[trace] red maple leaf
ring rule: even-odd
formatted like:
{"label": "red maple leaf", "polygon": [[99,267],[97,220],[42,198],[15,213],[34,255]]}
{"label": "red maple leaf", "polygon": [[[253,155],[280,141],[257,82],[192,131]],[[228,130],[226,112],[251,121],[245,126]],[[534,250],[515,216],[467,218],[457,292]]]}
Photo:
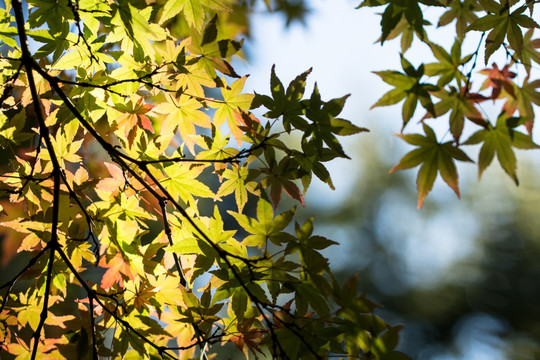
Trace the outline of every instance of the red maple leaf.
{"label": "red maple leaf", "polygon": [[491,99],[495,100],[498,98],[502,90],[503,89],[513,97],[515,97],[512,79],[516,77],[516,73],[509,71],[509,64],[506,65],[501,69],[498,68],[497,64],[493,63],[492,68],[485,69],[480,71],[480,73],[485,75],[488,77],[481,86],[481,90],[486,89],[492,87],[492,92]]}

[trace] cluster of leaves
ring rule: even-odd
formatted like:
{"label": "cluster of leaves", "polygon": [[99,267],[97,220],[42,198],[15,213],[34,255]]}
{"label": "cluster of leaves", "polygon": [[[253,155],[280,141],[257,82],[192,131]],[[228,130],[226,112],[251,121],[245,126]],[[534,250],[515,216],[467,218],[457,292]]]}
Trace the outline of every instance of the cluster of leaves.
{"label": "cluster of leaves", "polygon": [[[4,239],[30,260],[0,287],[0,355],[1,359],[70,358],[204,358],[229,342],[247,355],[268,355],[278,358],[325,358],[329,354],[364,358],[407,359],[396,350],[399,327],[391,327],[372,312],[378,306],[357,291],[355,278],[342,286],[334,279],[322,251],[336,242],[313,234],[313,221],[294,223],[295,207],[276,214],[283,192],[301,203],[314,175],[333,188],[325,162],[345,155],[337,137],[365,131],[339,116],[347,97],[323,101],[316,86],[309,98],[304,98],[307,70],[285,87],[272,68],[270,96],[242,92],[247,76],[238,75],[231,64],[230,57],[240,55],[249,2],[229,0],[115,1],[67,0],[13,0],[0,10],[0,40],[5,51],[0,60],[1,94],[0,133]],[[264,122],[250,110],[264,106]],[[256,206],[256,215],[246,210],[249,198]],[[33,54],[28,46],[33,39]]]}
{"label": "cluster of leaves", "polygon": [[[375,72],[383,81],[394,87],[375,103],[372,107],[394,105],[404,100],[402,110],[403,130],[412,118],[419,102],[425,113],[421,118],[425,135],[417,134],[399,135],[402,139],[418,148],[407,154],[391,171],[415,167],[421,164],[417,179],[419,208],[432,188],[438,172],[447,184],[460,196],[455,160],[473,162],[462,149],[462,145],[481,144],[478,160],[479,178],[496,155],[501,166],[517,185],[517,162],[514,149],[536,149],[540,147],[531,138],[535,115],[534,106],[540,106],[540,79],[533,78],[540,62],[540,39],[533,39],[534,32],[540,25],[532,18],[538,0],[502,0],[498,2],[491,0],[427,0],[423,1],[401,0],[365,0],[358,6],[385,6],[381,19],[381,42],[401,37],[401,61],[403,72],[392,70]],[[455,41],[448,50],[428,38],[430,22],[422,15],[431,7],[440,9],[444,13],[438,18],[437,27],[443,27],[455,22]],[[414,36],[429,47],[436,61],[414,67],[403,55],[411,46]],[[439,117],[448,113],[448,125],[436,124],[452,135],[453,140],[448,141],[438,140],[433,131],[426,123],[428,119]],[[473,77],[480,51],[483,51],[485,67],[497,51],[503,55],[504,65],[499,65],[495,62],[489,67],[479,71],[477,76]],[[492,101],[499,110],[496,119],[491,119],[482,108],[482,103]],[[471,38],[478,40],[476,51],[467,55],[462,54],[463,43],[472,42]],[[464,141],[462,135],[466,124],[481,128]],[[516,82],[517,73],[524,74],[522,82]],[[523,124],[527,133],[517,130]],[[429,82],[425,77],[436,78],[435,82]]]}

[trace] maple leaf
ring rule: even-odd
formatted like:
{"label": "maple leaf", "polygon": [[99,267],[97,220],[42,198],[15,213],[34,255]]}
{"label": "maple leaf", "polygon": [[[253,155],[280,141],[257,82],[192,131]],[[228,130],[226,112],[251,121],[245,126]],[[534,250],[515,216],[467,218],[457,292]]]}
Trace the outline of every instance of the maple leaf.
{"label": "maple leaf", "polygon": [[298,129],[303,129],[307,126],[307,122],[302,116],[302,107],[299,101],[302,99],[305,89],[307,76],[311,73],[312,69],[309,69],[295,78],[288,86],[286,92],[282,83],[276,75],[275,68],[273,64],[271,71],[270,86],[272,98],[271,96],[255,94],[257,106],[259,102],[270,110],[264,114],[265,117],[277,119],[283,115],[283,124],[286,131],[290,132],[293,126]]}
{"label": "maple leaf", "polygon": [[222,12],[233,12],[226,2],[213,0],[170,0],[165,3],[159,22],[162,26],[167,21],[182,12],[183,12],[185,18],[188,25],[201,32],[204,23],[205,11],[204,7]]}
{"label": "maple leaf", "polygon": [[493,88],[492,89],[491,99],[496,100],[501,93],[503,89],[511,95],[515,97],[512,79],[516,77],[516,73],[509,70],[509,65],[505,65],[502,69],[499,69],[496,63],[493,63],[492,68],[484,69],[480,71],[480,73],[487,76],[487,78],[483,83],[480,89],[481,90],[489,88]]}
{"label": "maple leaf", "polygon": [[456,79],[459,85],[466,80],[465,75],[458,68],[470,61],[473,55],[470,54],[461,59],[461,42],[456,38],[449,54],[440,46],[434,43],[429,43],[432,52],[438,61],[434,63],[426,64],[425,67],[425,74],[428,76],[440,76],[436,86],[442,87],[449,83],[453,80]]}
{"label": "maple leaf", "polygon": [[165,135],[170,133],[169,137],[173,136],[177,129],[182,139],[192,154],[195,153],[194,147],[197,135],[195,125],[206,128],[211,128],[211,123],[210,118],[207,114],[200,110],[202,106],[198,100],[189,96],[183,94],[176,99],[169,95],[165,98],[168,100],[156,106],[155,111],[166,115],[161,126],[161,133]]}
{"label": "maple leaf", "polygon": [[486,39],[485,48],[485,64],[487,64],[489,59],[494,52],[501,47],[505,38],[507,38],[510,45],[515,52],[518,58],[522,60],[523,40],[522,27],[529,29],[532,28],[540,28],[540,26],[531,18],[522,13],[527,9],[527,5],[521,6],[512,12],[510,12],[510,4],[506,1],[499,3],[492,1],[482,1],[480,4],[489,14],[474,21],[472,24],[467,27],[467,31],[471,30],[484,31],[482,32],[490,31]]}
{"label": "maple leaf", "polygon": [[540,64],[540,52],[535,49],[540,48],[540,38],[534,39],[533,41],[532,37],[535,29],[529,29],[525,34],[523,40],[523,46],[522,61],[525,66],[528,73],[530,75],[533,60],[536,64]]}
{"label": "maple leaf", "polygon": [[221,92],[223,97],[223,101],[209,103],[209,106],[216,109],[213,119],[214,125],[218,127],[227,122],[232,135],[241,146],[243,133],[241,126],[244,125],[242,112],[248,112],[251,108],[255,95],[251,94],[242,94],[241,92],[244,86],[247,76],[245,76],[233,82],[230,86],[221,87]]}
{"label": "maple leaf", "polygon": [[535,114],[533,104],[540,106],[540,92],[536,90],[540,87],[540,80],[535,80],[530,83],[528,75],[524,80],[521,87],[514,83],[512,84],[514,91],[514,97],[509,96],[502,109],[506,114],[510,116],[518,109],[520,116],[526,119],[525,125],[529,134],[532,134],[533,125],[534,125]]}
{"label": "maple leaf", "polygon": [[396,88],[391,90],[382,96],[371,108],[396,104],[405,98],[402,110],[403,130],[414,114],[418,100],[421,104],[428,112],[433,114],[434,110],[433,103],[431,99],[430,93],[439,89],[437,86],[427,83],[421,83],[420,81],[424,74],[424,65],[422,64],[416,69],[401,55],[401,61],[402,67],[405,72],[401,73],[397,71],[376,71],[374,73],[381,77],[382,80]]}
{"label": "maple leaf", "polygon": [[215,83],[211,76],[204,69],[200,69],[198,65],[193,65],[185,67],[186,71],[184,72],[180,72],[176,77],[176,85],[175,89],[181,93],[188,94],[195,97],[204,98],[205,94],[203,86],[208,87],[214,87]]}
{"label": "maple leaf", "polygon": [[127,301],[133,301],[134,306],[137,311],[141,312],[145,309],[151,310],[150,309],[152,305],[149,301],[154,295],[156,291],[155,287],[151,286],[145,281],[128,281],[125,288],[130,295],[125,297]]}
{"label": "maple leaf", "polygon": [[267,330],[260,329],[253,326],[255,318],[249,318],[251,319],[246,319],[237,325],[237,331],[234,335],[229,338],[228,342],[234,342],[238,350],[242,351],[246,358],[249,359],[249,355],[247,349],[243,349],[245,345],[252,352],[256,359],[258,359],[256,351],[264,356],[264,353],[259,346],[259,345],[267,331]]}
{"label": "maple leaf", "polygon": [[112,177],[105,177],[98,182],[96,186],[96,191],[101,198],[108,200],[114,198],[121,191],[119,190],[125,191],[127,197],[129,197],[135,194],[135,193],[132,187],[128,186],[129,180],[128,175],[123,172],[121,168],[114,164],[107,162],[103,162],[107,170]]}
{"label": "maple leaf", "polygon": [[17,145],[18,145],[34,136],[34,135],[28,132],[22,131],[25,125],[26,111],[23,107],[23,110],[15,115],[9,118],[3,113],[0,114],[0,148],[7,149],[11,143]]}
{"label": "maple leaf", "polygon": [[456,142],[459,143],[464,126],[466,118],[478,125],[482,126],[486,126],[487,122],[475,105],[475,104],[488,99],[480,94],[469,92],[465,86],[459,92],[455,87],[451,86],[449,91],[443,89],[433,93],[433,95],[441,99],[441,101],[434,105],[435,114],[426,113],[425,118],[437,117],[447,113],[447,112],[451,110],[449,120],[450,126],[450,130]]}
{"label": "maple leaf", "polygon": [[504,171],[513,179],[517,186],[518,182],[516,170],[517,170],[517,161],[514,152],[512,148],[525,149],[538,149],[540,146],[533,142],[532,137],[515,130],[516,127],[524,123],[528,119],[522,118],[509,118],[504,111],[498,117],[495,128],[491,125],[486,129],[478,131],[472,135],[464,144],[471,145],[482,143],[478,160],[479,178],[481,178],[483,171],[490,165],[496,153],[499,162]]}
{"label": "maple leaf", "polygon": [[155,133],[151,121],[145,114],[154,108],[154,105],[144,103],[144,97],[139,97],[134,104],[134,96],[130,100],[125,103],[115,103],[114,108],[120,114],[115,120],[117,128],[124,130],[124,134],[127,139],[130,148],[132,146],[138,130],[139,126],[148,131]]}
{"label": "maple leaf", "polygon": [[245,166],[235,166],[231,169],[227,169],[222,173],[222,177],[227,180],[223,182],[218,190],[217,195],[221,197],[226,196],[234,192],[235,194],[235,199],[239,213],[242,212],[243,209],[248,200],[248,190],[253,193],[255,192],[256,182],[253,181],[258,174],[255,170],[251,169],[244,165]]}
{"label": "maple leaf", "polygon": [[393,30],[397,27],[402,18],[405,18],[408,24],[415,30],[419,37],[423,40],[425,36],[425,32],[423,28],[425,23],[420,6],[421,3],[438,6],[442,6],[439,1],[425,0],[421,1],[405,0],[365,0],[357,7],[370,6],[378,6],[388,4],[382,15],[381,22],[382,35],[381,38],[381,44],[388,39],[391,32]]}
{"label": "maple leaf", "polygon": [[337,117],[341,112],[349,95],[333,99],[327,102],[322,101],[319,92],[317,84],[315,84],[312,94],[310,98],[302,101],[304,115],[312,122],[307,124],[304,129],[303,142],[311,137],[309,141],[313,141],[318,149],[323,149],[323,142],[331,149],[338,153],[341,157],[348,158],[335,135],[344,136],[352,135],[361,132],[368,131],[367,129],[356,126],[349,121]]}
{"label": "maple leaf", "polygon": [[233,216],[236,220],[250,235],[243,240],[242,244],[246,246],[256,246],[260,248],[266,248],[268,240],[277,245],[279,245],[282,238],[283,240],[283,230],[288,226],[292,219],[296,210],[294,207],[293,209],[282,213],[274,217],[274,213],[271,205],[267,200],[260,198],[257,204],[257,220],[242,214],[230,211],[227,212]]}
{"label": "maple leaf", "polygon": [[[337,245],[338,243],[321,236],[313,235],[313,217],[309,217],[301,226],[299,223],[295,223],[295,231],[298,241],[296,244],[292,243],[288,244],[287,249],[287,253],[292,253],[299,249],[301,263],[312,279],[318,279],[320,274],[326,269],[328,268],[328,260],[317,250],[323,250],[333,245]],[[315,297],[309,296],[313,298],[309,300],[320,315],[324,315],[328,314],[328,306]],[[313,289],[304,289],[308,292],[317,292]]]}
{"label": "maple leaf", "polygon": [[[201,147],[205,149],[197,154],[196,159],[205,160],[223,160],[228,159],[238,154],[239,150],[227,146],[229,143],[229,135],[224,136],[219,129],[212,125],[212,137],[203,136],[203,140],[198,143]],[[223,170],[227,169],[227,163],[221,162],[215,162],[214,165],[215,172],[221,177]]]}
{"label": "maple leaf", "polygon": [[114,256],[107,261],[105,257],[102,257],[99,263],[101,267],[107,268],[106,272],[103,274],[100,286],[106,290],[110,289],[113,285],[117,284],[120,286],[124,286],[124,277],[128,278],[132,280],[136,277],[135,273],[132,271],[129,260],[124,256],[123,256],[121,252],[117,252]]}
{"label": "maple leaf", "polygon": [[[81,157],[75,153],[80,149],[82,144],[83,140],[73,141],[69,141],[65,135],[59,132],[55,138],[51,138],[51,142],[59,159],[62,166],[65,166],[64,160],[73,163],[78,163],[81,161]],[[45,159],[50,160],[48,152],[45,152],[40,156]]]}
{"label": "maple leaf", "polygon": [[198,34],[192,34],[190,41],[186,43],[186,47],[192,55],[199,55],[189,63],[196,63],[199,68],[202,69],[213,79],[214,83],[222,87],[227,85],[216,75],[216,70],[225,75],[237,78],[241,78],[227,60],[235,54],[242,48],[243,40],[239,41],[225,39],[221,40],[217,40],[217,35],[215,40],[204,44],[205,39]]}
{"label": "maple leaf", "polygon": [[198,180],[197,179],[200,173],[204,170],[204,166],[191,166],[186,163],[178,163],[165,167],[165,172],[168,176],[161,182],[174,198],[179,198],[190,204],[195,204],[194,196],[218,199],[207,185]]}
{"label": "maple leaf", "polygon": [[265,188],[270,188],[270,194],[275,208],[277,208],[281,199],[282,191],[283,191],[292,198],[297,200],[304,206],[305,206],[303,194],[298,187],[293,181],[299,178],[299,171],[296,162],[290,160],[292,159],[288,156],[282,159],[277,163],[272,162],[269,167],[262,168],[261,171],[267,176],[261,180],[261,185]]}
{"label": "maple leaf", "polygon": [[[117,36],[124,40],[129,39],[134,43],[134,47],[140,51],[143,50],[147,53],[153,55],[155,52],[152,42],[165,40],[167,36],[167,32],[159,25],[150,21],[153,9],[149,6],[142,9],[135,8],[128,0],[120,0],[111,7],[111,11],[114,11],[114,15],[111,20],[112,24],[118,25],[114,28],[114,32],[110,33],[106,41],[110,41],[112,37]],[[135,53],[134,55],[139,55]]]}
{"label": "maple leaf", "polygon": [[19,323],[23,326],[27,324],[35,331],[37,328],[40,321],[41,305],[37,298],[36,299],[37,294],[28,291],[24,294],[20,293],[19,300],[23,306],[17,315],[17,319]]}
{"label": "maple leaf", "polygon": [[425,136],[420,134],[395,134],[411,145],[419,146],[404,156],[397,165],[390,169],[390,173],[400,170],[412,168],[422,164],[417,176],[418,202],[418,208],[421,208],[427,195],[431,190],[438,173],[440,174],[442,178],[454,191],[460,199],[460,192],[458,182],[458,174],[455,165],[455,160],[473,162],[461,149],[453,146],[451,141],[443,143],[439,143],[433,130],[428,125],[423,124]]}
{"label": "maple leaf", "polygon": [[31,351],[29,345],[25,343],[22,339],[16,338],[16,342],[12,342],[5,345],[4,346],[8,353],[14,355],[15,357],[16,355],[15,360],[27,360],[31,359]]}
{"label": "maple leaf", "polygon": [[165,5],[161,14],[160,20],[160,24],[164,23],[178,14],[182,11],[187,22],[189,26],[191,26],[198,30],[202,30],[204,19],[204,10],[201,4],[201,0],[174,0],[170,1],[167,1]]}
{"label": "maple leaf", "polygon": [[459,37],[463,37],[465,34],[467,26],[478,18],[474,12],[481,10],[480,6],[475,0],[445,0],[444,2],[446,7],[449,8],[439,19],[438,26],[445,26],[456,20],[456,32]]}

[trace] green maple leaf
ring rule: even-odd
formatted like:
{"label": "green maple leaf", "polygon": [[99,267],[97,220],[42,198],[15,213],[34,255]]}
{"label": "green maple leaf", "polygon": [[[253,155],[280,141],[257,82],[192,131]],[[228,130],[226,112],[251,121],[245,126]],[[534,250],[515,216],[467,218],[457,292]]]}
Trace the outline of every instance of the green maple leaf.
{"label": "green maple leaf", "polygon": [[304,170],[307,174],[302,176],[302,182],[305,190],[310,185],[312,173],[322,181],[328,184],[331,189],[335,190],[329,171],[326,168],[322,163],[333,159],[340,156],[340,154],[331,149],[318,149],[314,141],[302,141],[302,148],[303,152],[299,153],[294,156],[295,161],[297,161],[302,170]]}
{"label": "green maple leaf", "polygon": [[174,0],[166,2],[161,15],[159,23],[162,24],[173,17],[177,15],[182,11],[184,15],[185,19],[189,26],[194,28],[199,31],[201,31],[203,27],[205,14],[200,0]]}
{"label": "green maple leaf", "polygon": [[[233,237],[237,230],[224,230],[224,223],[217,205],[215,205],[214,208],[213,216],[208,220],[207,225],[208,230],[206,233],[211,240],[218,244],[223,244],[231,241],[237,242]],[[245,255],[240,251],[241,256]]]}
{"label": "green maple leaf", "polygon": [[[205,160],[225,160],[239,154],[239,150],[234,148],[228,147],[230,140],[230,135],[224,136],[219,129],[212,124],[212,136],[202,136],[203,140],[198,142],[198,145],[205,149],[197,153],[196,159]],[[219,162],[214,162],[214,168],[217,174],[221,175],[223,171],[227,168],[227,163]]]}
{"label": "green maple leaf", "polygon": [[284,239],[289,239],[288,235],[282,232],[286,228],[293,218],[296,208],[290,210],[277,215],[274,219],[274,214],[271,203],[263,198],[260,198],[257,205],[257,219],[252,218],[242,214],[230,211],[227,212],[233,216],[244,230],[251,234],[242,241],[242,244],[246,246],[256,246],[260,248],[266,248],[268,240],[279,246]]}
{"label": "green maple leaf", "polygon": [[226,86],[216,74],[216,70],[225,75],[237,78],[241,78],[227,60],[229,59],[241,49],[243,44],[243,40],[239,41],[231,40],[227,39],[217,40],[218,33],[209,37],[205,37],[208,31],[202,36],[194,32],[185,47],[194,55],[199,55],[194,59],[188,61],[187,65],[196,63],[198,67],[205,70],[208,75],[212,78],[215,83],[221,87]]}
{"label": "green maple leaf", "polygon": [[[175,241],[174,245],[166,248],[165,251],[169,252],[173,252],[185,255],[189,255],[193,254],[197,256],[194,266],[194,271],[190,280],[192,282],[199,276],[205,273],[213,266],[218,255],[213,247],[204,240],[198,237],[198,233],[189,222],[182,222],[178,219],[182,216],[179,214],[171,218],[172,235]],[[192,219],[197,226],[201,229],[208,230],[208,223],[203,223],[199,217],[193,217]],[[233,235],[235,231],[223,231],[223,226],[220,227],[226,238]],[[218,230],[214,229],[214,233]]]}
{"label": "green maple leaf", "polygon": [[187,65],[184,67],[185,71],[179,73],[176,77],[176,86],[175,90],[181,93],[195,97],[204,98],[205,94],[203,86],[211,88],[211,87],[215,87],[215,82],[209,74],[205,70],[198,67],[196,63],[193,65]]}
{"label": "green maple leaf", "polygon": [[17,48],[17,41],[13,38],[17,36],[17,31],[16,27],[10,25],[14,22],[14,18],[10,16],[9,12],[4,9],[0,9],[0,44],[5,44],[10,47]]}
{"label": "green maple leaf", "polygon": [[242,212],[243,209],[248,200],[248,188],[250,192],[255,192],[256,183],[252,181],[260,173],[256,170],[250,169],[245,165],[243,166],[238,166],[231,169],[227,169],[223,172],[222,177],[227,180],[223,182],[217,192],[217,196],[221,197],[226,196],[234,192],[237,206],[239,212]]}
{"label": "green maple leaf", "polygon": [[466,81],[466,76],[460,71],[459,67],[470,61],[473,55],[471,54],[461,58],[461,42],[457,39],[456,39],[451,49],[450,53],[448,53],[440,46],[434,43],[429,43],[433,54],[439,62],[427,64],[425,66],[425,75],[430,76],[441,76],[436,84],[440,87],[443,87],[455,79],[461,88],[462,81]]}
{"label": "green maple leaf", "polygon": [[458,180],[458,174],[455,165],[455,160],[472,162],[472,160],[460,149],[452,145],[452,140],[444,143],[439,143],[433,130],[427,125],[423,123],[423,128],[426,135],[416,134],[395,134],[410,144],[418,147],[405,155],[396,166],[389,170],[390,173],[400,170],[412,168],[422,164],[417,176],[418,204],[418,208],[421,208],[426,197],[431,190],[438,173],[440,174],[442,178],[454,191],[460,199],[460,194]]}
{"label": "green maple leaf", "polygon": [[382,33],[381,40],[381,45],[389,38],[391,33],[404,18],[410,26],[417,33],[421,40],[424,40],[425,34],[423,27],[424,25],[429,24],[424,20],[422,10],[420,7],[420,3],[432,6],[443,6],[440,1],[432,0],[422,0],[418,1],[414,0],[364,0],[358,7],[358,8],[366,6],[372,7],[374,6],[387,5],[382,15],[381,22]]}
{"label": "green maple leaf", "polygon": [[114,4],[113,8],[116,12],[112,20],[113,23],[119,26],[115,30],[117,38],[126,36],[133,41],[136,46],[134,52],[135,56],[140,62],[144,62],[145,55],[153,55],[155,52],[153,41],[161,41],[166,39],[167,34],[163,28],[157,24],[150,21],[152,11],[152,7],[147,7],[142,10],[136,8],[127,0],[119,0],[118,5]]}
{"label": "green maple leaf", "polygon": [[[69,28],[66,24],[61,33],[53,34],[43,30],[35,30],[32,37],[41,42],[47,43],[39,49],[37,53],[40,57],[49,55],[53,50],[53,63],[52,68],[59,70],[71,70],[78,67],[83,68],[90,72],[102,70],[105,64],[115,63],[115,59],[100,51],[105,43],[105,38],[92,34],[86,37],[86,44],[78,43],[76,35],[69,32]],[[86,71],[81,71],[79,76],[88,77]],[[96,59],[101,63],[96,65],[95,60]],[[71,50],[64,54],[64,50]],[[91,58],[89,51],[93,54]],[[79,45],[73,45],[74,43]]]}
{"label": "green maple leaf", "polygon": [[[7,149],[10,145],[8,144],[12,143],[18,145],[34,136],[34,134],[21,131],[25,128],[26,111],[24,108],[19,112],[9,118],[4,113],[0,113],[0,148]],[[74,152],[78,150],[78,148],[73,151]]]}
{"label": "green maple leaf", "polygon": [[290,132],[293,126],[298,129],[304,129],[308,124],[302,116],[302,109],[300,101],[304,94],[307,76],[310,75],[312,68],[299,75],[289,83],[286,92],[282,83],[277,76],[275,72],[275,65],[273,65],[271,72],[270,87],[272,96],[261,95],[257,94],[255,100],[265,106],[269,111],[264,114],[265,117],[276,119],[283,115],[283,124],[286,131]]}
{"label": "green maple leaf", "polygon": [[521,87],[514,83],[512,83],[514,96],[509,95],[503,109],[509,115],[513,114],[518,109],[520,116],[526,119],[525,125],[530,135],[534,124],[535,114],[533,104],[540,107],[540,92],[536,90],[540,87],[540,80],[535,80],[530,83],[527,75]]}
{"label": "green maple leaf", "polygon": [[477,19],[475,12],[481,9],[478,3],[474,0],[446,0],[444,5],[449,8],[439,19],[438,26],[446,26],[456,19],[456,32],[461,39],[464,36],[468,25]]}
{"label": "green maple leaf", "polygon": [[[298,249],[300,253],[300,257],[302,264],[306,267],[308,272],[312,275],[319,274],[328,267],[328,261],[318,250],[323,250],[330,246],[339,244],[338,243],[321,236],[313,235],[313,217],[311,217],[302,225],[295,223],[295,230],[298,241]],[[288,251],[292,250],[290,247]]]}
{"label": "green maple leaf", "polygon": [[[51,139],[55,152],[59,159],[62,166],[65,166],[65,161],[73,163],[78,163],[82,160],[80,156],[76,154],[79,150],[82,144],[83,140],[71,141],[65,134],[58,133],[56,137]],[[44,159],[50,160],[50,155],[46,152],[41,155]]]}
{"label": "green maple leaf", "polygon": [[395,89],[389,91],[380,98],[371,108],[382,106],[387,106],[396,104],[405,99],[402,109],[403,129],[414,115],[418,100],[421,104],[430,114],[435,114],[434,108],[430,93],[439,89],[437,86],[427,83],[419,82],[424,74],[424,65],[422,64],[416,69],[401,55],[401,61],[404,73],[392,70],[374,72],[385,82],[395,87]]}
{"label": "green maple leaf", "polygon": [[532,40],[532,36],[534,32],[534,29],[529,29],[525,34],[523,40],[523,44],[522,61],[526,68],[529,75],[532,65],[533,61],[540,65],[540,52],[535,49],[540,48],[540,38]]}
{"label": "green maple leaf", "polygon": [[[466,118],[479,125],[485,126],[486,121],[478,109],[476,107],[474,103],[488,99],[479,94],[467,92],[465,87],[458,91],[455,87],[451,86],[449,91],[443,89],[432,94],[442,100],[434,106],[435,112],[435,116],[438,117],[446,113],[451,110],[449,120],[450,126],[450,130],[457,144],[458,143],[463,130]],[[428,118],[434,116],[428,113],[425,117]]]}
{"label": "green maple leaf", "polygon": [[402,17],[405,17],[407,21],[416,31],[422,37],[424,33],[423,28],[424,21],[421,9],[417,1],[406,0],[404,1],[391,1],[383,13],[381,21],[382,30],[381,45],[387,39],[390,33],[398,24]]}
{"label": "green maple leaf", "polygon": [[47,21],[48,28],[54,33],[58,33],[61,32],[61,27],[68,21],[65,19],[72,19],[73,15],[67,5],[67,1],[58,1],[36,0],[29,0],[27,3],[36,9],[29,14],[28,21],[33,29],[41,26]]}
{"label": "green maple leaf", "polygon": [[32,292],[29,290],[24,294],[20,293],[18,301],[21,303],[22,307],[17,314],[17,319],[20,324],[24,325],[28,324],[34,331],[36,329],[39,323],[40,313],[41,309],[41,305],[37,297],[37,292]]}
{"label": "green maple leaf", "polygon": [[506,38],[519,59],[523,59],[522,51],[523,49],[523,35],[521,29],[523,27],[528,29],[533,28],[540,28],[540,26],[531,18],[522,13],[528,8],[524,5],[510,13],[510,5],[507,0],[500,3],[490,0],[485,0],[480,3],[484,9],[489,12],[487,15],[474,21],[467,29],[467,31],[473,30],[482,31],[490,31],[486,39],[485,50],[485,65],[493,53],[500,48]]}
{"label": "green maple leaf", "polygon": [[343,119],[337,117],[341,112],[349,95],[333,99],[327,102],[323,102],[320,95],[317,84],[315,84],[312,94],[309,100],[302,100],[304,114],[311,122],[305,127],[304,132],[303,139],[312,138],[309,140],[313,141],[318,149],[323,149],[323,142],[331,149],[339,153],[341,157],[348,158],[335,135],[345,136],[367,131],[365,128],[358,127],[347,120]]}
{"label": "green maple leaf", "polygon": [[471,145],[482,143],[479,155],[478,163],[479,171],[479,178],[481,178],[483,172],[491,163],[496,153],[499,162],[504,171],[518,184],[518,180],[516,172],[517,168],[517,161],[514,153],[513,148],[522,149],[538,149],[540,146],[533,142],[532,137],[517,131],[513,129],[525,122],[526,118],[511,118],[507,117],[506,113],[502,112],[499,116],[495,128],[491,125],[486,129],[478,131],[472,135],[464,144]]}

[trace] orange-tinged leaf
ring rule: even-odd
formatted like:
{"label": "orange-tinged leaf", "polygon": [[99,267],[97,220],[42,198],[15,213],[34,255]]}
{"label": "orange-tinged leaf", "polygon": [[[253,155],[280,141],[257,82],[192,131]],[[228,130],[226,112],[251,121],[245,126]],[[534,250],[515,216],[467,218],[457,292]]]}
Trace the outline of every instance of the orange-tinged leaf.
{"label": "orange-tinged leaf", "polygon": [[128,260],[119,252],[112,258],[106,262],[104,256],[100,262],[100,266],[108,268],[102,277],[101,285],[100,286],[106,290],[110,288],[115,284],[122,286],[124,282],[123,279],[124,276],[133,280],[136,277],[130,266],[129,260]]}
{"label": "orange-tinged leaf", "polygon": [[210,103],[209,105],[216,109],[213,120],[216,127],[218,127],[227,122],[230,130],[239,145],[241,145],[243,132],[241,128],[244,124],[242,112],[248,112],[252,106],[255,95],[251,94],[241,94],[241,90],[243,89],[247,76],[245,76],[235,81],[228,87],[221,88],[223,98],[223,102]]}
{"label": "orange-tinged leaf", "polygon": [[133,95],[130,100],[124,103],[115,103],[114,108],[110,110],[113,114],[117,114],[117,116],[111,115],[109,116],[114,116],[114,121],[117,127],[124,135],[128,142],[129,147],[131,148],[137,134],[137,129],[141,127],[146,130],[154,133],[152,123],[146,114],[154,108],[154,105],[144,103],[145,98]]}
{"label": "orange-tinged leaf", "polygon": [[156,291],[156,288],[147,284],[145,281],[141,282],[133,281],[129,281],[126,285],[126,289],[129,294],[125,297],[129,301],[133,301],[134,306],[140,313],[144,309],[149,309],[151,305],[149,299],[153,297]]}
{"label": "orange-tinged leaf", "polygon": [[505,65],[502,69],[499,69],[496,63],[492,63],[492,68],[488,68],[480,71],[480,73],[487,76],[487,78],[481,86],[481,90],[489,88],[492,88],[492,92],[491,99],[497,99],[501,93],[503,89],[509,93],[510,95],[514,96],[513,80],[512,79],[516,77],[517,74],[509,70],[509,65]]}
{"label": "orange-tinged leaf", "polygon": [[149,118],[143,115],[139,115],[139,119],[142,127],[146,130],[151,131],[149,132],[154,133],[154,129],[153,128],[152,123]]}

